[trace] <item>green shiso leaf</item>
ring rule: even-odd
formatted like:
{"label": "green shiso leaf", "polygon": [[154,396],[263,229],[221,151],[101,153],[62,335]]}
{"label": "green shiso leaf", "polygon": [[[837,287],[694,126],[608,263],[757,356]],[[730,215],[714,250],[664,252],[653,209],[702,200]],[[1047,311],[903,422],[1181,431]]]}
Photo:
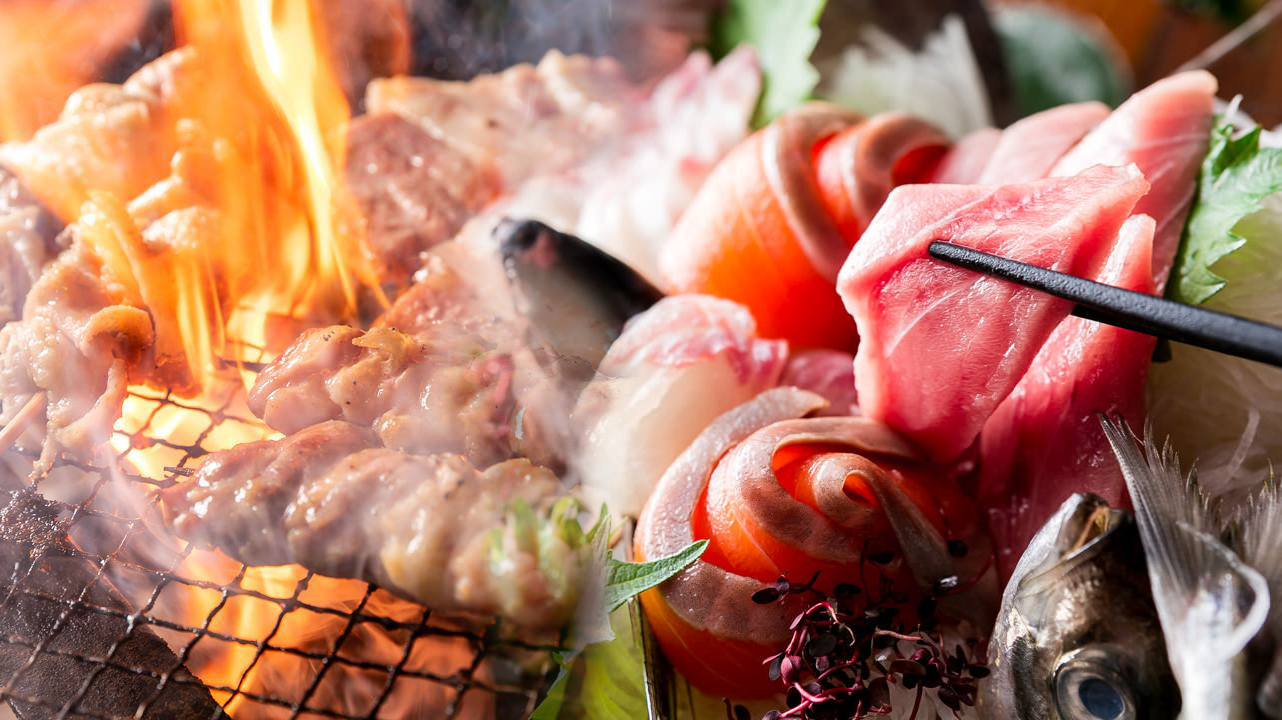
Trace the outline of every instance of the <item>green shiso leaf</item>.
{"label": "green shiso leaf", "polygon": [[774,0],[728,0],[724,12],[715,18],[711,31],[711,49],[718,58],[747,42],[756,49],[763,76],[763,88],[753,120],[754,129],[762,127],[787,110],[810,98],[819,80],[819,74],[809,59],[820,37],[819,22],[826,0],[796,0],[789,2]]}
{"label": "green shiso leaf", "polygon": [[1260,210],[1262,200],[1282,189],[1282,149],[1259,147],[1260,131],[1258,127],[1235,139],[1232,124],[1220,117],[1213,129],[1207,154],[1201,168],[1194,202],[1188,217],[1168,294],[1171,298],[1190,304],[1202,304],[1225,287],[1226,281],[1214,272],[1214,264],[1243,246],[1247,239],[1234,230],[1244,218]]}
{"label": "green shiso leaf", "polygon": [[700,540],[667,557],[641,563],[622,562],[612,557],[608,557],[608,578],[606,586],[605,604],[607,612],[612,612],[634,597],[674,576],[701,556],[708,544],[708,540]]}
{"label": "green shiso leaf", "polygon": [[1130,85],[1123,61],[1096,30],[1077,21],[1073,15],[1053,8],[1032,5],[1000,6],[993,14],[993,25],[998,34],[1018,104],[1022,113],[1029,114],[1068,103],[1096,100],[1115,107],[1130,94]]}

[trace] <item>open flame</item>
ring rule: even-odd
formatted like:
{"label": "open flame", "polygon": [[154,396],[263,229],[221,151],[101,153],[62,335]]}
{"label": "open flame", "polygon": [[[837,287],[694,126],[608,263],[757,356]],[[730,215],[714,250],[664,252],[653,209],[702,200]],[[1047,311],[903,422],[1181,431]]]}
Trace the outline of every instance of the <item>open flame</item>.
{"label": "open flame", "polygon": [[[131,199],[91,188],[67,187],[55,198],[45,187],[41,197],[55,209],[79,208],[73,220],[79,240],[93,246],[126,302],[150,309],[156,329],[155,370],[146,385],[132,386],[111,443],[130,469],[157,480],[189,456],[189,446],[211,452],[273,435],[244,408],[244,389],[253,379],[237,362],[269,360],[305,326],[359,321],[362,310],[386,304],[361,234],[362,224],[341,182],[350,111],[326,50],[321,25],[309,0],[178,0],[174,14],[182,50],[167,88],[174,96],[150,122],[155,142],[169,152],[168,174]],[[201,640],[189,649],[188,665],[232,716],[243,709],[254,717],[288,713],[244,695],[312,696],[309,701],[358,715],[384,690],[385,676],[357,682],[350,667],[327,667],[325,679],[309,689],[318,663],[245,645]],[[277,603],[172,584],[154,610],[171,613],[174,623],[280,647],[304,647],[328,655],[347,622],[340,617],[284,612]],[[286,600],[296,597],[307,572],[296,566],[245,569],[236,582],[243,589]],[[301,596],[316,605],[351,611],[363,600],[364,583],[311,577]],[[184,557],[174,573],[220,584],[235,581],[241,565],[215,552],[195,551]],[[376,626],[353,630],[371,661],[397,665],[406,638],[393,639]],[[415,622],[421,609],[379,593],[365,609]],[[468,656],[469,647],[434,649],[420,643],[442,677],[460,670],[447,664]],[[388,711],[407,701],[409,713],[448,702],[444,686],[384,705]],[[186,397],[180,404],[167,403],[155,384]],[[170,638],[179,648],[193,640],[188,636]]]}
{"label": "open flame", "polygon": [[0,4],[0,74],[4,81],[0,86],[0,142],[26,140],[39,128],[56,118],[69,95],[92,79],[105,62],[135,37],[147,11],[147,2],[140,0],[85,0],[74,3],[60,3],[47,0],[9,0]]}
{"label": "open flame", "polygon": [[[26,178],[45,202],[75,223],[76,235],[95,250],[126,302],[149,309],[155,326],[154,372],[148,381],[194,397],[229,361],[269,359],[307,325],[358,320],[362,309],[386,304],[362,235],[362,224],[341,183],[349,108],[320,36],[320,24],[307,0],[180,0],[175,7],[176,33],[185,47],[152,73],[158,101],[136,103],[135,113],[150,158],[112,158],[125,166],[125,179],[106,189],[85,182],[55,182],[61,178]],[[152,88],[126,87],[125,97],[109,100],[121,107]],[[76,102],[82,106],[109,102],[84,89]]]}

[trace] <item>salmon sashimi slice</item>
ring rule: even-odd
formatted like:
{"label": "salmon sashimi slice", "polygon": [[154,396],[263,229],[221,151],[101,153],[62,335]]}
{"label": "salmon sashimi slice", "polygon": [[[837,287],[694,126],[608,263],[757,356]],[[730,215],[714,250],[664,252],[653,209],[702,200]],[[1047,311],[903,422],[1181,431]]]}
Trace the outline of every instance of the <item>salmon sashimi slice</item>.
{"label": "salmon sashimi slice", "polygon": [[927,257],[927,247],[932,240],[944,240],[1073,275],[1102,266],[1121,227],[1149,186],[1136,168],[1100,166],[1068,178],[1052,178],[1014,185],[992,186],[918,185],[895,189],[839,272],[838,291],[857,325],[861,341],[855,360],[856,390],[864,413],[910,436],[937,462],[952,461],[970,446],[992,412],[1017,384],[1043,344],[1071,309],[1068,302],[964,269],[946,266]]}
{"label": "salmon sashimi slice", "polygon": [[[1120,414],[1133,426],[1143,425],[1145,381],[1156,338],[1071,316],[1058,326],[1036,356],[1028,372],[983,426],[980,438],[980,503],[987,515],[996,553],[998,570],[1003,581],[1008,577],[1034,534],[1071,494],[1093,492],[1115,507],[1129,506],[1125,482],[1095,413]],[[1127,220],[1101,273],[1093,280],[1149,294],[1155,291],[1150,271],[1155,222],[1139,214]]]}
{"label": "salmon sashimi slice", "polygon": [[1004,130],[976,182],[983,184],[1024,182],[1045,177],[1062,157],[1077,144],[1096,125],[1110,115],[1110,109],[1101,102],[1083,102],[1055,107],[1021,119]]}
{"label": "salmon sashimi slice", "polygon": [[1204,71],[1190,71],[1163,79],[1136,93],[1089,133],[1055,165],[1049,174],[1057,176],[1070,176],[1096,164],[1119,165],[1135,163],[1153,188],[1136,206],[1134,214],[1147,214],[1156,220],[1152,265],[1155,284],[1159,293],[1164,287],[1174,260],[1185,219],[1194,193],[1196,176],[1207,150],[1213,115],[1213,99],[1217,89],[1216,78]]}

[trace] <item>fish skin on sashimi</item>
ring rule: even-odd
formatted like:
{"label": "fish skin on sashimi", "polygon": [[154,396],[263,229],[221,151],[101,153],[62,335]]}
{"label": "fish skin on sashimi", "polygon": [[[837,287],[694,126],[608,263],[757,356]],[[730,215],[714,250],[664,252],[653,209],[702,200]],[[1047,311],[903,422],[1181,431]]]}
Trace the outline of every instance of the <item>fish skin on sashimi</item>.
{"label": "fish skin on sashimi", "polygon": [[[1147,371],[1156,340],[1151,336],[1071,316],[1060,323],[1035,358],[1029,370],[984,425],[980,435],[980,473],[978,497],[994,541],[999,577],[1004,583],[1035,533],[1071,494],[1093,492],[1114,507],[1130,506],[1124,479],[1095,413],[1120,414],[1134,427],[1143,425],[1145,413],[1145,386]],[[1139,214],[1126,221],[1101,273],[1091,279],[1151,295],[1155,290],[1150,271],[1154,220]]]}
{"label": "fish skin on sashimi", "polygon": [[1153,275],[1157,291],[1163,291],[1177,251],[1182,230],[1195,188],[1195,180],[1208,146],[1217,81],[1210,73],[1198,70],[1181,73],[1161,80],[1134,94],[1089,133],[1050,170],[1051,176],[1070,176],[1096,164],[1119,165],[1135,163],[1153,188],[1136,206],[1134,213],[1151,215],[1157,223],[1153,253]]}
{"label": "fish skin on sashimi", "polygon": [[839,276],[837,289],[862,338],[855,360],[856,389],[863,412],[911,436],[936,462],[950,462],[969,447],[992,412],[1019,382],[1041,346],[1070,311],[1069,302],[928,258],[927,244],[938,239],[1071,274],[1102,265],[1121,227],[1149,185],[1136,168],[1100,166],[1070,178],[1052,178],[1016,185],[994,186],[920,185],[897,188],[852,251]]}
{"label": "fish skin on sashimi", "polygon": [[[1039,112],[1015,122],[1003,131],[985,166],[975,182],[983,184],[1024,182],[1045,177],[1062,157],[1080,141],[1095,126],[1109,116],[1110,108],[1102,103],[1093,101],[1063,105]],[[1123,165],[1127,163],[1119,162],[1103,164]]]}

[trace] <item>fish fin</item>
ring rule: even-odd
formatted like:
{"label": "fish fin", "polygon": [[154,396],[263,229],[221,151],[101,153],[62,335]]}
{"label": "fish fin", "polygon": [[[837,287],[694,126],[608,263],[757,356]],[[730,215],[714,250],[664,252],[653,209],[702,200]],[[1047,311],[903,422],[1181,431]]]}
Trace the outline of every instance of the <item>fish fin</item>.
{"label": "fish fin", "polygon": [[1256,494],[1252,494],[1245,502],[1238,507],[1234,517],[1237,537],[1243,559],[1269,579],[1271,585],[1282,584],[1282,486],[1277,477],[1271,474]]}
{"label": "fish fin", "polygon": [[[1267,580],[1271,593],[1276,597],[1282,598],[1282,486],[1277,477],[1271,474],[1257,493],[1252,494],[1247,501],[1238,507],[1234,522],[1243,560],[1262,574]],[[1274,655],[1271,664],[1262,681],[1257,696],[1257,707],[1270,718],[1282,718],[1282,635],[1282,602],[1271,607],[1269,624],[1273,631]]]}
{"label": "fish fin", "polygon": [[1104,431],[1120,463],[1136,512],[1136,519],[1146,556],[1154,601],[1162,626],[1171,665],[1181,689],[1184,718],[1236,718],[1245,704],[1253,702],[1246,684],[1243,650],[1264,625],[1269,609],[1269,590],[1261,574],[1244,563],[1220,538],[1220,525],[1215,508],[1198,486],[1194,473],[1182,477],[1178,459],[1169,443],[1159,452],[1148,429],[1143,444],[1148,458],[1141,454],[1137,441],[1125,425],[1101,416]]}
{"label": "fish fin", "polygon": [[1115,422],[1101,414],[1100,418],[1106,436],[1118,460],[1135,510],[1151,572],[1159,569],[1169,585],[1185,593],[1192,593],[1197,585],[1200,570],[1211,562],[1204,544],[1190,541],[1187,534],[1175,531],[1180,522],[1195,531],[1218,533],[1220,525],[1215,507],[1199,485],[1194,471],[1181,475],[1179,458],[1168,442],[1160,451],[1153,440],[1151,429],[1147,427],[1141,454],[1140,443],[1123,420]]}

